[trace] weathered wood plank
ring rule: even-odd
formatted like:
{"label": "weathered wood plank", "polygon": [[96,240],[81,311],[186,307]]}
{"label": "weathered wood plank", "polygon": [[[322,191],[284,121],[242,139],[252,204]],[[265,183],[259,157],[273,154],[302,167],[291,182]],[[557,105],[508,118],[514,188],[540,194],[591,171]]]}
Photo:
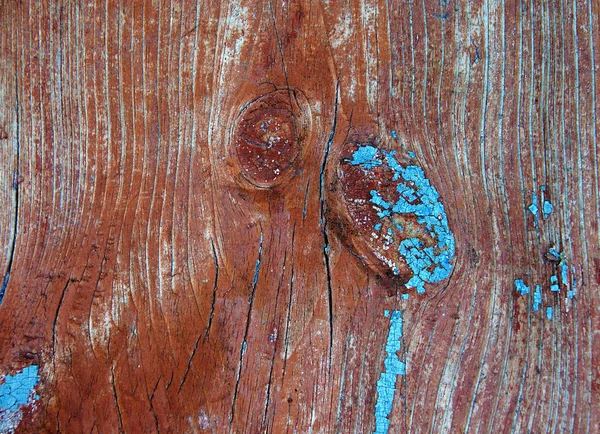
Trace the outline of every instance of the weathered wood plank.
{"label": "weathered wood plank", "polygon": [[[407,372],[398,375],[389,420],[389,432],[492,432],[595,432],[600,430],[599,295],[600,273],[598,145],[599,5],[595,2],[401,2],[362,0],[339,2],[221,2],[109,0],[82,4],[65,0],[53,2],[6,1],[0,5],[0,266],[9,280],[0,309],[0,373],[14,375],[27,365],[39,366],[39,383],[20,411],[20,432],[289,432],[367,432],[382,428],[380,379],[395,372],[395,356]],[[451,275],[420,294],[381,272],[366,251],[355,221],[347,221],[339,161],[348,161],[358,142],[394,151],[400,164],[419,166],[440,195],[457,246]],[[402,310],[400,351],[389,354],[390,312]],[[2,429],[8,426],[8,409],[0,406]],[[522,296],[515,288],[518,279],[530,290]]]}

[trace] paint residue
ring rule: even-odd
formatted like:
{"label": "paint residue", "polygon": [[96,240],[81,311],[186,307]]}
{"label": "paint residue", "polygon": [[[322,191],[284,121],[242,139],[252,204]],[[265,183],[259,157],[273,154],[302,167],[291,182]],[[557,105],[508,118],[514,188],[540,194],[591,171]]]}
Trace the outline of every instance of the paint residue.
{"label": "paint residue", "polygon": [[526,285],[522,279],[518,279],[514,281],[515,285],[515,288],[520,295],[525,295],[529,293],[530,291],[529,287]]}
{"label": "paint residue", "polygon": [[542,291],[541,293],[542,286],[538,284],[535,286],[535,290],[533,296],[533,308],[534,312],[538,311],[542,303]]}
{"label": "paint residue", "polygon": [[547,307],[546,310],[546,317],[548,320],[552,320],[554,311],[555,310],[551,307]]}
{"label": "paint residue", "polygon": [[560,288],[558,284],[558,279],[556,275],[552,275],[550,278],[550,284],[551,282],[550,289],[553,292],[559,292],[560,290]]}
{"label": "paint residue", "polygon": [[4,378],[4,382],[0,387],[0,432],[13,432],[17,427],[22,419],[25,406],[29,405],[39,398],[33,390],[39,380],[38,371],[38,366],[32,365],[24,368],[21,372],[14,375],[8,375]]}
{"label": "paint residue", "polygon": [[542,210],[544,219],[548,218],[548,217],[553,210],[553,207],[551,203],[547,200],[546,199],[543,203]]}
{"label": "paint residue", "polygon": [[[453,235],[449,228],[446,214],[436,189],[431,184],[420,167],[412,165],[402,167],[395,158],[396,151],[387,152],[369,145],[359,147],[352,155],[351,165],[361,165],[365,171],[384,164],[394,172],[393,179],[398,196],[396,201],[384,198],[384,193],[372,189],[370,201],[377,212],[378,217],[400,232],[404,232],[402,226],[393,224],[393,216],[409,215],[415,216],[419,225],[435,240],[436,244],[432,246],[426,246],[420,238],[403,236],[398,251],[414,274],[405,286],[415,288],[419,294],[425,292],[424,284],[438,282],[448,277],[452,269],[451,261],[455,252],[455,243]],[[391,265],[393,272],[398,273],[397,266]],[[393,231],[387,235],[393,240]]]}
{"label": "paint residue", "polygon": [[[381,373],[380,378],[377,383],[377,390],[378,396],[375,409],[376,426],[374,434],[388,434],[390,424],[389,417],[392,407],[396,386],[397,376],[406,374],[406,367],[397,354],[401,347],[403,332],[403,326],[402,311],[393,311],[390,320],[390,328],[386,345],[386,351],[387,355],[384,363],[385,371]],[[390,317],[389,310],[384,312],[385,317]]]}

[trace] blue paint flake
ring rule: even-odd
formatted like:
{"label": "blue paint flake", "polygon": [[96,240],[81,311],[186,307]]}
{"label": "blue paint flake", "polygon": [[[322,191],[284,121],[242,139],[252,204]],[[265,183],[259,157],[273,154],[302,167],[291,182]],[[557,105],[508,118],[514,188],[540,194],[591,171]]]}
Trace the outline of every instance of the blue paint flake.
{"label": "blue paint flake", "polygon": [[551,286],[550,285],[550,290],[553,292],[559,292],[560,290],[560,288],[558,284],[558,279],[556,275],[552,275],[550,278]]}
{"label": "blue paint flake", "polygon": [[567,275],[569,267],[563,262],[562,260],[560,264],[561,272],[561,281],[563,285],[568,285],[568,275]]}
{"label": "blue paint flake", "polygon": [[573,299],[576,294],[576,291],[574,290],[568,290],[567,292],[567,296],[569,299]]}
{"label": "blue paint flake", "polygon": [[524,295],[529,294],[530,290],[530,288],[526,285],[525,284],[523,280],[519,279],[518,279],[513,283],[515,283],[515,287],[518,293],[523,296]]}
{"label": "blue paint flake", "polygon": [[372,146],[361,146],[358,150],[353,153],[353,159],[349,162],[353,165],[363,165],[365,169],[369,170],[377,166],[379,166],[383,163],[379,160],[375,159],[375,157],[379,150]]}
{"label": "blue paint flake", "polygon": [[[418,294],[425,292],[424,284],[437,282],[445,279],[450,275],[452,268],[451,261],[455,252],[455,242],[454,237],[448,226],[447,216],[436,189],[431,184],[420,167],[412,165],[402,167],[395,158],[396,151],[387,152],[382,150],[380,155],[384,157],[387,167],[394,171],[393,181],[398,181],[396,188],[400,198],[395,203],[387,202],[377,190],[370,191],[371,201],[380,219],[390,218],[394,214],[398,215],[407,214],[416,216],[418,224],[423,225],[427,232],[437,240],[437,245],[426,248],[418,238],[408,238],[401,241],[399,251],[413,272],[413,276],[405,286],[416,288]],[[379,149],[372,146],[360,146],[353,154],[351,164],[361,165],[366,171],[383,164],[382,159],[378,155]],[[398,230],[403,231],[401,225]]]}
{"label": "blue paint flake", "polygon": [[404,295],[403,293],[401,297],[402,299],[403,300],[407,300],[409,299],[409,295],[408,293],[404,293]]}
{"label": "blue paint flake", "polygon": [[537,206],[537,195],[534,193],[532,193],[532,204],[528,207],[529,211],[533,214],[536,220],[537,221],[539,209]]}
{"label": "blue paint flake", "polygon": [[392,138],[396,139],[397,138],[397,134],[395,130],[392,130],[391,133]]}
{"label": "blue paint flake", "polygon": [[414,159],[415,157],[416,159],[416,154],[414,152],[410,151],[411,152],[408,152],[409,157]]}
{"label": "blue paint flake", "polygon": [[544,219],[548,218],[548,217],[553,210],[553,207],[551,203],[547,200],[546,199],[543,203],[542,212],[543,210],[543,217]]}
{"label": "blue paint flake", "polygon": [[537,284],[534,291],[533,298],[533,311],[536,312],[539,310],[542,303],[542,291],[541,293],[542,286],[538,284]]}
{"label": "blue paint flake", "polygon": [[381,223],[378,223],[374,225],[374,229],[377,231],[379,231],[381,229],[382,225]]}
{"label": "blue paint flake", "polygon": [[[386,349],[387,355],[384,362],[385,371],[381,373],[380,377],[377,383],[377,390],[378,396],[375,408],[376,425],[374,434],[388,434],[390,424],[389,417],[392,408],[396,385],[397,377],[406,375],[406,367],[404,362],[400,360],[397,354],[401,347],[401,342],[403,334],[403,328],[402,311],[393,311],[390,320],[390,328],[386,345]],[[389,311],[384,311],[386,312],[389,316]]]}
{"label": "blue paint flake", "polygon": [[32,365],[24,368],[21,372],[14,375],[8,375],[4,378],[4,382],[0,387],[0,432],[13,432],[20,422],[22,417],[22,407],[26,406],[33,399],[39,399],[39,396],[34,394],[33,388],[37,385],[39,379],[38,372],[38,366]]}
{"label": "blue paint flake", "polygon": [[553,316],[554,309],[551,307],[547,307],[546,310],[546,317],[548,320],[552,320]]}

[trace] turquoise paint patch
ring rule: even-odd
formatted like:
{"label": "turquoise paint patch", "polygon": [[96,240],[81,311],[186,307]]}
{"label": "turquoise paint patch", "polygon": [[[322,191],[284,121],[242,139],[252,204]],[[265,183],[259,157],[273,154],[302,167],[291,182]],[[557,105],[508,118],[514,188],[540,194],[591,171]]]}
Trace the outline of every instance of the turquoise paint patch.
{"label": "turquoise paint patch", "polygon": [[553,207],[551,203],[547,200],[545,200],[543,204],[542,210],[544,219],[548,218],[548,217],[553,210]]}
{"label": "turquoise paint patch", "polygon": [[38,401],[39,395],[34,394],[34,388],[37,384],[39,380],[38,371],[38,366],[32,365],[24,368],[21,372],[14,375],[8,375],[4,378],[4,382],[0,387],[0,432],[13,432],[19,424],[23,416],[22,412],[23,408],[34,399]]}
{"label": "turquoise paint patch", "polygon": [[523,296],[524,295],[528,294],[530,292],[530,288],[526,285],[522,279],[518,279],[514,281],[515,284],[515,288],[519,294]]}
{"label": "turquoise paint patch", "polygon": [[556,275],[552,275],[550,278],[551,286],[550,285],[550,290],[553,292],[559,292],[560,290],[560,288],[558,284],[558,279]]}
{"label": "turquoise paint patch", "polygon": [[568,269],[569,267],[563,262],[562,261],[560,265],[561,271],[561,280],[564,285],[568,285],[568,275],[567,277]]}
{"label": "turquoise paint patch", "polygon": [[397,138],[397,134],[395,130],[392,130],[391,133],[392,138],[396,139]]}
{"label": "turquoise paint patch", "polygon": [[542,291],[541,293],[542,286],[538,284],[537,284],[534,291],[533,298],[533,308],[534,312],[538,311],[542,303]]}
{"label": "turquoise paint patch", "polygon": [[[385,200],[377,190],[370,191],[371,201],[380,219],[389,218],[393,215],[411,214],[417,217],[417,223],[423,226],[426,230],[438,243],[432,247],[425,247],[419,238],[409,238],[402,241],[399,247],[399,252],[405,259],[414,275],[405,286],[415,288],[419,294],[425,292],[424,284],[437,282],[445,279],[450,275],[452,268],[451,261],[455,252],[455,242],[454,237],[448,226],[448,220],[443,206],[439,200],[439,195],[436,189],[431,184],[420,167],[413,165],[402,167],[395,158],[396,151],[387,152],[371,146],[360,146],[353,154],[350,164],[359,165],[364,169],[369,170],[384,163],[394,172],[393,181],[398,181],[395,187],[399,195],[399,199],[394,203]],[[397,275],[397,268],[393,267],[394,271]],[[403,233],[401,225],[398,230]]]}
{"label": "turquoise paint patch", "polygon": [[416,154],[414,152],[410,151],[411,152],[408,152],[409,157],[414,159],[415,157],[416,159]]}
{"label": "turquoise paint patch", "polygon": [[403,326],[402,311],[393,311],[390,320],[390,328],[385,349],[387,353],[384,363],[385,371],[381,373],[380,378],[377,383],[377,390],[378,396],[375,408],[376,425],[374,434],[388,434],[390,422],[389,417],[393,405],[393,401],[396,388],[396,382],[399,375],[406,376],[406,368],[405,363],[401,361],[397,354],[401,347],[401,342],[403,334]]}
{"label": "turquoise paint patch", "polygon": [[13,411],[17,410],[19,406],[26,405],[32,390],[39,380],[38,373],[38,366],[32,365],[23,369],[21,373],[18,373],[13,376],[8,374],[5,378],[5,382],[0,387],[0,410],[4,410]]}
{"label": "turquoise paint patch", "polygon": [[551,307],[547,307],[546,310],[546,317],[548,320],[552,320],[553,316],[554,309]]}
{"label": "turquoise paint patch", "polygon": [[353,153],[353,159],[349,162],[353,165],[364,165],[365,168],[370,170],[374,167],[379,166],[383,163],[375,159],[374,158],[379,149],[372,146],[361,146],[358,150]]}
{"label": "turquoise paint patch", "polygon": [[382,225],[381,223],[378,223],[374,225],[374,229],[377,231],[379,231],[381,229]]}
{"label": "turquoise paint patch", "polygon": [[408,293],[404,293],[404,295],[403,293],[401,297],[402,299],[403,300],[407,300],[409,299],[409,295]]}
{"label": "turquoise paint patch", "polygon": [[534,193],[532,193],[532,204],[528,207],[529,211],[533,214],[537,221],[539,209],[537,205],[537,195]]}

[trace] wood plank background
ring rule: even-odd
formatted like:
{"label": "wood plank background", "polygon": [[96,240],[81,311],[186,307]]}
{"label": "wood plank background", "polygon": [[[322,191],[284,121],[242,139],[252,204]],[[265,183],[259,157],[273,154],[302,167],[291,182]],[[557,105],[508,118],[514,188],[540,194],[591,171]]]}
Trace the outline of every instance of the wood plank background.
{"label": "wood plank background", "polygon": [[[600,196],[598,172],[600,5],[597,1],[251,1],[4,1],[0,2],[0,267],[5,294],[0,309],[0,373],[9,374],[31,364],[40,365],[39,400],[25,415],[18,432],[371,432],[375,425],[376,384],[383,367],[388,324],[383,309],[403,310],[405,377],[400,378],[390,418],[390,432],[600,432]],[[403,301],[401,284],[379,279],[360,262],[340,232],[332,229],[326,211],[338,199],[331,187],[333,174],[352,134],[374,136],[403,155],[411,151],[442,198],[457,245],[452,276]],[[258,189],[243,178],[231,150],[236,117],[251,101],[277,89],[294,89],[307,133],[291,179],[272,189]],[[558,293],[550,291],[550,276],[561,272],[547,254],[551,247],[562,253],[569,272]],[[514,280],[543,285],[543,308],[533,312],[533,296],[516,293]],[[542,189],[555,210],[545,220],[527,209]],[[546,306],[555,309],[553,319],[546,318]]]}

